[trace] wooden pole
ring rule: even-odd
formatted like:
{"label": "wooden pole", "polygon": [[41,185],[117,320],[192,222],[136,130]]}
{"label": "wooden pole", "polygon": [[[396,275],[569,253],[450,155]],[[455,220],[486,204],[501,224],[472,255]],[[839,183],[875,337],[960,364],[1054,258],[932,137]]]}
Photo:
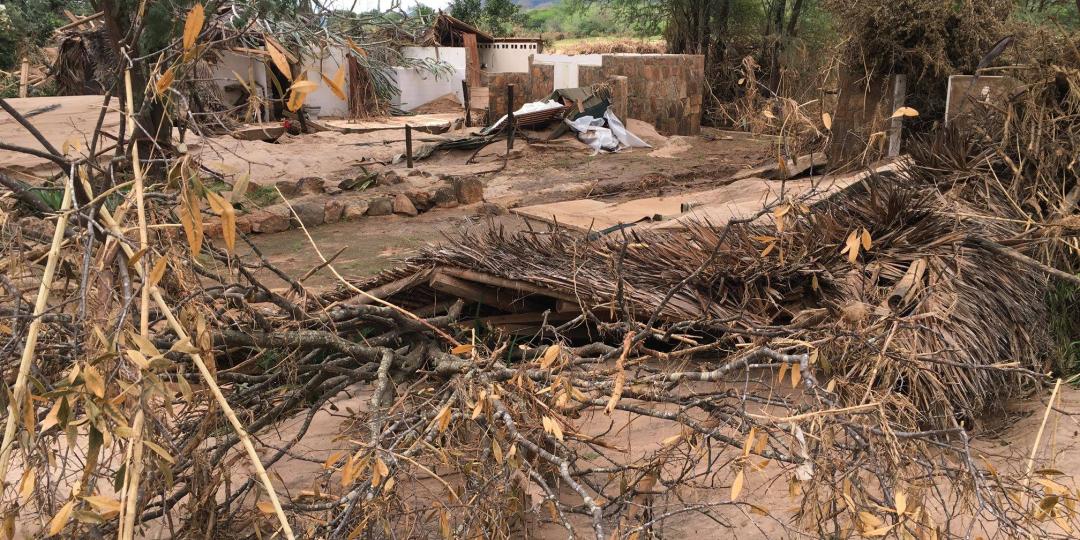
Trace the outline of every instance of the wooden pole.
{"label": "wooden pole", "polygon": [[513,149],[515,129],[514,110],[514,84],[508,84],[506,96],[507,100],[507,123],[508,134],[507,141],[507,152]]}
{"label": "wooden pole", "polygon": [[470,91],[467,80],[462,80],[463,100],[465,118],[464,119],[464,123],[466,127],[472,127],[471,116]]}
{"label": "wooden pole", "polygon": [[406,162],[407,168],[413,168],[412,136],[412,130],[410,125],[406,123],[405,128],[406,158]]}
{"label": "wooden pole", "polygon": [[29,58],[23,57],[21,62],[19,90],[19,97],[24,98],[28,97],[29,69]]}
{"label": "wooden pole", "polygon": [[[899,116],[890,119],[890,124],[887,157],[895,157],[899,155],[901,146],[901,136],[903,117]],[[893,106],[892,110],[895,111],[905,105],[906,89],[906,75],[902,74],[894,74],[893,97]]]}

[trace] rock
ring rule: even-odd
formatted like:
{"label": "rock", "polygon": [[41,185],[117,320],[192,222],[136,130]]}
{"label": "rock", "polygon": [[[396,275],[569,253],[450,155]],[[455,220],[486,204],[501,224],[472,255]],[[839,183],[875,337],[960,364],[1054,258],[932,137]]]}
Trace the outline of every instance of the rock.
{"label": "rock", "polygon": [[382,197],[371,201],[366,211],[366,215],[371,216],[382,216],[391,215],[394,210],[393,200],[388,197]]}
{"label": "rock", "polygon": [[432,197],[432,203],[439,208],[450,208],[455,207],[459,204],[454,192],[453,188],[446,186],[438,188]]}
{"label": "rock", "polygon": [[284,231],[290,229],[290,223],[289,216],[286,209],[281,207],[259,210],[249,214],[249,218],[252,232],[259,233],[271,233]]}
{"label": "rock", "polygon": [[318,226],[325,222],[325,207],[322,200],[310,199],[305,199],[292,204],[296,217],[306,227]]}
{"label": "rock", "polygon": [[296,183],[296,192],[299,194],[320,194],[325,192],[325,181],[322,177],[306,177],[299,179]]}
{"label": "rock", "polygon": [[392,206],[393,208],[393,213],[411,216],[416,216],[419,212],[409,198],[404,194],[399,194],[394,198]]}
{"label": "rock", "polygon": [[389,170],[384,172],[380,178],[379,183],[381,185],[395,185],[404,182],[404,180],[397,172],[392,170]]}
{"label": "rock", "polygon": [[432,175],[430,172],[418,169],[411,169],[406,176],[411,177],[431,177]]}
{"label": "rock", "polygon": [[238,233],[249,234],[252,232],[252,224],[250,215],[246,215],[237,216],[235,223],[236,223],[236,230]]}
{"label": "rock", "polygon": [[494,203],[483,203],[477,208],[477,212],[479,215],[490,216],[497,216],[506,214],[507,210],[501,205]]}
{"label": "rock", "polygon": [[483,184],[479,178],[472,177],[458,179],[454,183],[454,193],[457,200],[463,204],[473,204],[483,201]]}
{"label": "rock", "polygon": [[356,201],[345,205],[341,218],[344,221],[353,221],[359,219],[364,216],[369,206],[366,201]]}
{"label": "rock", "polygon": [[324,205],[325,223],[335,223],[341,220],[343,214],[345,209],[345,204],[336,198],[328,198]]}
{"label": "rock", "polygon": [[426,191],[412,191],[404,193],[416,208],[420,212],[425,212],[431,208],[434,204],[432,200],[432,194]]}
{"label": "rock", "polygon": [[298,194],[297,183],[292,181],[282,180],[275,183],[276,186],[283,196],[287,198],[292,198]]}

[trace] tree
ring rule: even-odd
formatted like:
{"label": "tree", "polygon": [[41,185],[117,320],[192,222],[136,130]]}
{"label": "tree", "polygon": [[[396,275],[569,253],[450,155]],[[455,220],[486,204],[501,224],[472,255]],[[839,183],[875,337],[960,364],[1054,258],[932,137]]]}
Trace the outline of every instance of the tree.
{"label": "tree", "polygon": [[454,17],[478,28],[500,36],[510,34],[514,26],[524,24],[524,18],[520,7],[511,0],[453,0],[449,6],[449,14]]}
{"label": "tree", "polygon": [[448,7],[449,15],[474,26],[479,26],[481,19],[483,6],[481,0],[453,0]]}

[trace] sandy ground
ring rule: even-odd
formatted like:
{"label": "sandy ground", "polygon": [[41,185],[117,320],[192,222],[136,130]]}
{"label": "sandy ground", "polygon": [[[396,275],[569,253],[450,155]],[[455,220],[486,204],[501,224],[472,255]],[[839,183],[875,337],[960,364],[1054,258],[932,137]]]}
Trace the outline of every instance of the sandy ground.
{"label": "sandy ground", "polygon": [[[635,149],[615,154],[590,155],[591,150],[571,137],[529,144],[519,138],[503,169],[504,143],[500,142],[480,151],[474,164],[464,164],[472,151],[442,152],[417,163],[413,174],[401,164],[392,166],[404,179],[403,185],[372,188],[369,196],[412,189],[432,190],[447,183],[443,177],[477,176],[485,183],[484,200],[508,208],[580,198],[622,200],[707,189],[741,169],[767,161],[771,147],[768,141],[732,136],[707,128],[701,137],[662,137],[647,124],[632,119],[627,126],[655,147],[651,149]],[[383,270],[424,244],[435,242],[463,227],[481,225],[488,222],[511,230],[525,227],[524,221],[512,215],[480,216],[480,204],[447,209],[435,209],[416,217],[386,216],[320,226],[310,231],[325,255],[346,248],[334,265],[344,276],[361,277]],[[319,133],[294,139],[286,144],[243,143],[234,155],[252,158],[252,182],[259,183],[310,176],[325,176],[329,184],[356,175],[364,163],[387,160],[403,150],[403,142],[385,134],[340,135]],[[269,259],[288,272],[302,275],[318,261],[303,231],[294,230],[251,237]],[[329,285],[333,276],[322,270],[306,282],[315,287]],[[261,146],[268,147],[259,153],[253,151]]]}

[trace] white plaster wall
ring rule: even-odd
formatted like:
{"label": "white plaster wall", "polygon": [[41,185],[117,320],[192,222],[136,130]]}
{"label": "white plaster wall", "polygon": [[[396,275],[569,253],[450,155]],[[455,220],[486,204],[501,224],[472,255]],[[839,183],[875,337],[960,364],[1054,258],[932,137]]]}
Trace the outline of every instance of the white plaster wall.
{"label": "white plaster wall", "polygon": [[[319,117],[346,117],[348,113],[348,101],[340,98],[333,92],[323,79],[322,75],[332,80],[338,69],[345,64],[347,70],[345,49],[341,47],[330,47],[322,50],[322,58],[304,58],[303,70],[307,73],[306,79],[317,83],[318,87],[308,95],[304,103],[308,106],[320,106]],[[346,70],[345,84],[342,89],[348,96],[348,78]]]}
{"label": "white plaster wall", "polygon": [[565,88],[574,88],[579,87],[578,67],[582,65],[591,66],[602,66],[602,55],[598,54],[574,55],[544,54],[533,55],[533,64],[554,65],[553,76],[554,82],[553,86],[555,90]]}
{"label": "white plaster wall", "polygon": [[490,73],[529,72],[529,57],[537,52],[537,43],[493,43],[480,45],[478,49],[481,63],[486,67],[486,71]]}
{"label": "white plaster wall", "polygon": [[427,59],[445,62],[453,68],[453,73],[449,75],[444,74],[436,75],[426,70],[413,68],[395,67],[393,76],[399,92],[393,101],[394,105],[406,111],[412,110],[447,94],[453,93],[459,102],[463,101],[462,86],[466,71],[466,49],[462,47],[404,47],[401,52],[405,57],[415,59]]}
{"label": "white plaster wall", "polygon": [[226,91],[226,86],[237,82],[236,77],[242,77],[250,88],[251,79],[254,79],[256,91],[260,97],[265,98],[268,94],[266,69],[261,60],[256,57],[244,55],[228,51],[221,51],[219,62],[211,66],[211,73],[214,81],[222,91],[223,96],[227,105],[233,105],[242,93],[236,90]]}

